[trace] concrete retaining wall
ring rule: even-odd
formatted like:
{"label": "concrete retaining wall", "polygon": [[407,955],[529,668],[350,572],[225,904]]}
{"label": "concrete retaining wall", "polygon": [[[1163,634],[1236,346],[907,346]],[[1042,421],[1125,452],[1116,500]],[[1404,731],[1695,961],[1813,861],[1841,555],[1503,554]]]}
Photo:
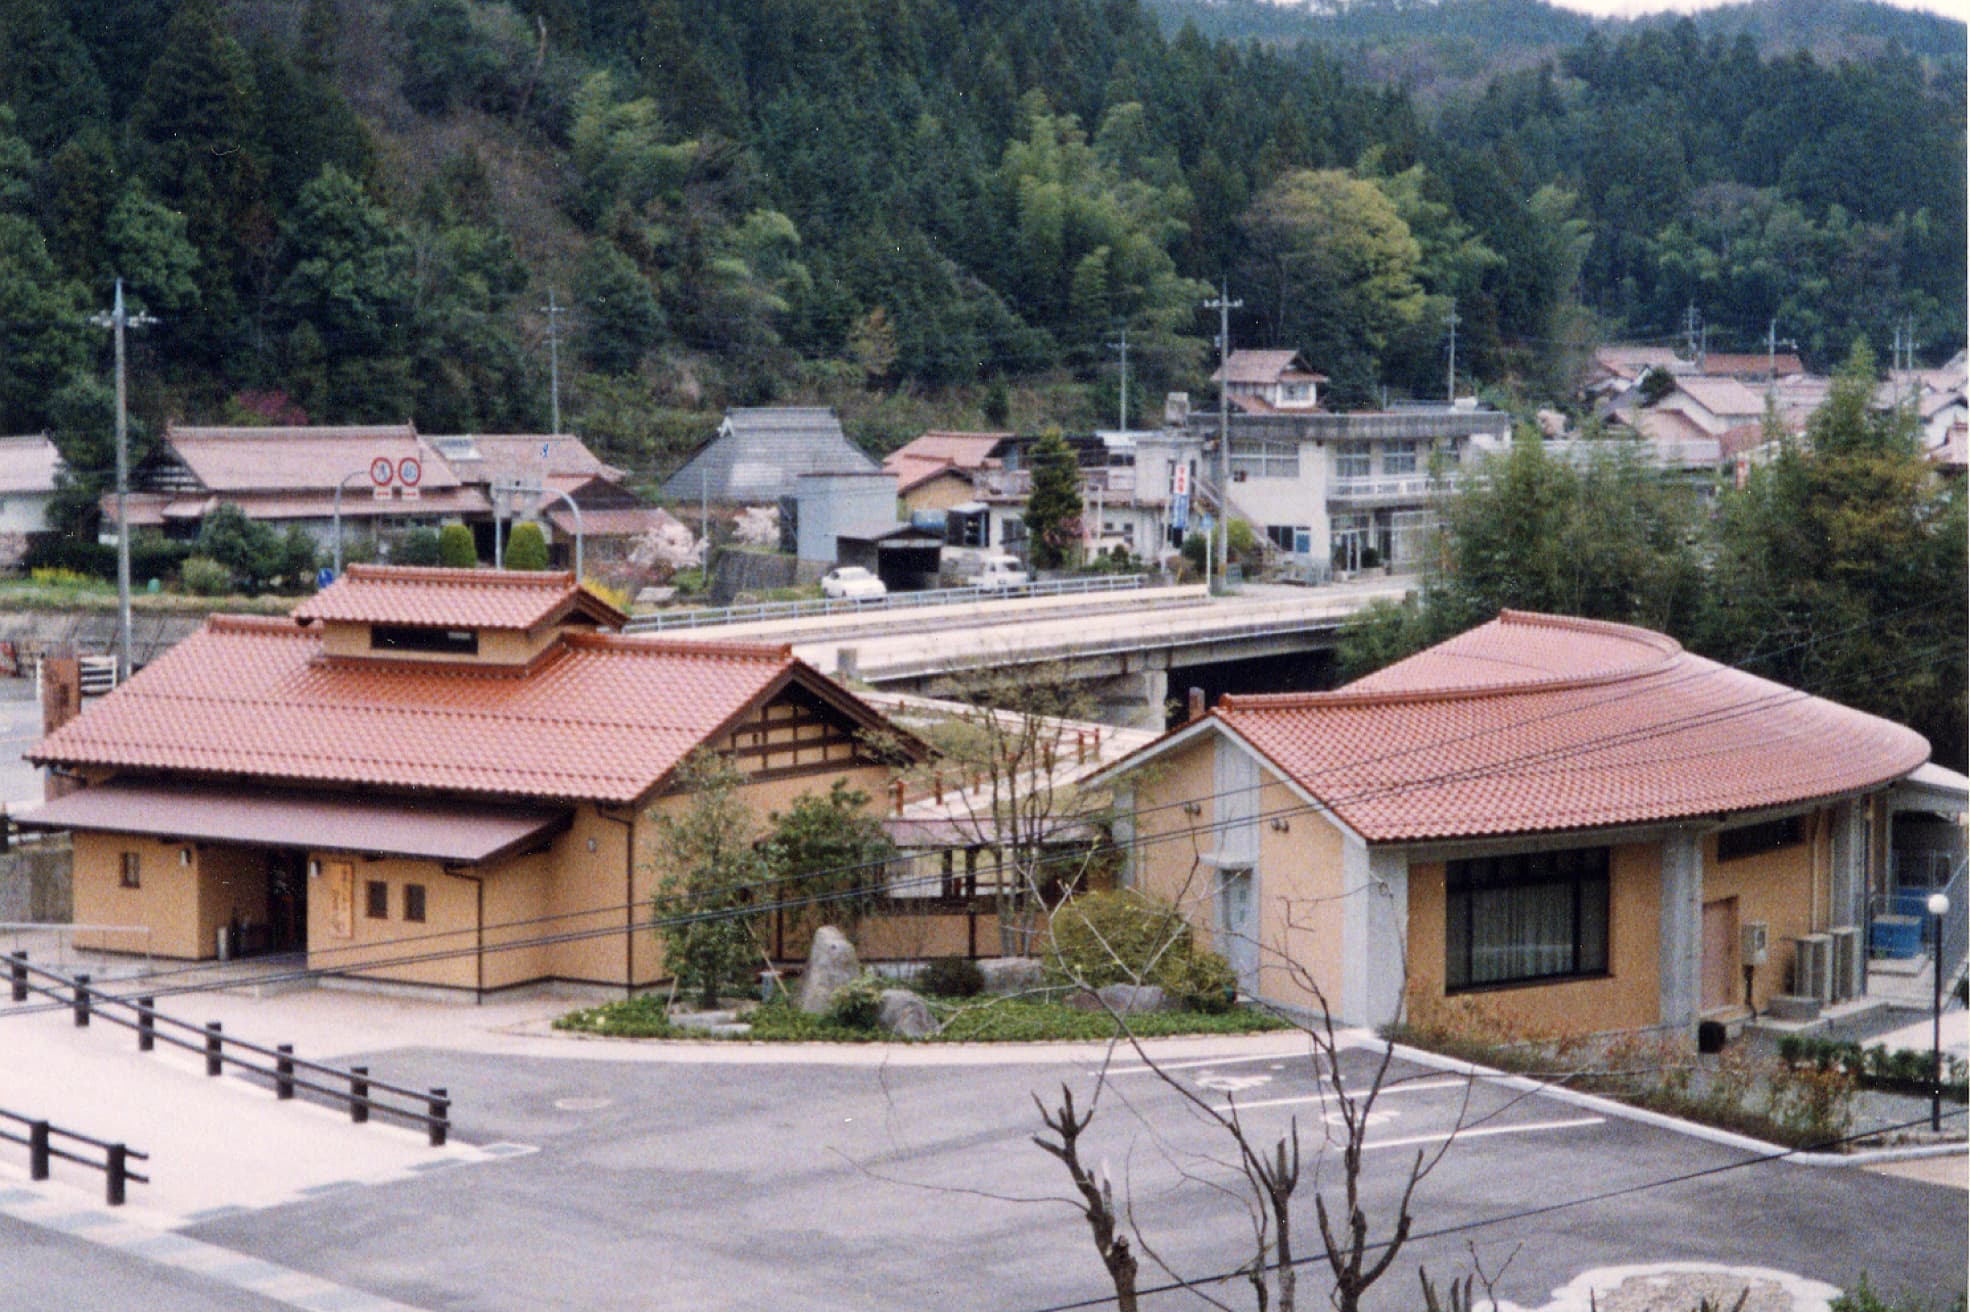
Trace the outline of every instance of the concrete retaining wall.
{"label": "concrete retaining wall", "polygon": [[24,921],[67,924],[73,920],[72,876],[72,849],[66,835],[16,846],[0,855],[0,921]]}
{"label": "concrete retaining wall", "polygon": [[[13,643],[24,659],[65,648],[79,654],[105,654],[115,649],[116,617],[114,611],[62,611],[37,609],[0,612],[0,641]],[[133,613],[132,630],[133,659],[141,666],[201,628],[206,618],[203,614],[162,614],[140,612]]]}
{"label": "concrete retaining wall", "polygon": [[723,550],[716,557],[708,590],[710,603],[718,606],[730,605],[738,594],[815,583],[831,567],[829,563],[799,560],[792,556],[740,550]]}

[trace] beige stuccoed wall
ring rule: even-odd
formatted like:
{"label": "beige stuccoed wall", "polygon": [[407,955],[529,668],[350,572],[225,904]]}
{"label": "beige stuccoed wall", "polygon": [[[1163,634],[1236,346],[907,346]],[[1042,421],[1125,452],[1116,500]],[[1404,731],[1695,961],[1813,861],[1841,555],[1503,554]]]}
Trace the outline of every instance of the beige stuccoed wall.
{"label": "beige stuccoed wall", "polygon": [[[447,877],[438,862],[397,858],[369,860],[359,856],[316,852],[309,857],[320,864],[320,875],[308,877],[308,969],[345,972],[368,978],[469,990],[477,987],[477,891],[470,881]],[[353,873],[351,932],[346,938],[337,933],[330,904],[333,866],[346,863]],[[404,885],[419,883],[426,889],[426,919],[422,924],[403,919]],[[366,915],[366,882],[382,880],[389,889],[388,917],[374,920]],[[441,959],[389,964],[410,956],[441,956]]]}
{"label": "beige stuccoed wall", "polygon": [[922,511],[936,510],[943,511],[974,499],[977,494],[969,479],[958,473],[945,473],[938,476],[904,494],[900,499],[907,515]]}
{"label": "beige stuccoed wall", "polygon": [[[188,845],[151,838],[95,832],[74,833],[73,891],[75,924],[150,926],[149,949],[154,955],[198,960],[215,956],[215,944],[209,933],[201,937],[201,906],[199,865],[180,866],[178,852]],[[142,935],[87,935],[78,935],[78,945],[115,951],[143,952],[147,943]],[[133,851],[140,856],[140,888],[120,888],[121,853]]]}
{"label": "beige stuccoed wall", "polygon": [[[1214,821],[1214,739],[1207,733],[1146,764],[1127,781],[1135,801],[1134,841],[1129,857],[1128,883],[1146,894],[1186,906],[1200,930],[1208,935],[1213,929],[1209,871],[1197,858],[1215,844],[1209,828]],[[1181,803],[1194,800],[1198,813],[1187,815]]]}
{"label": "beige stuccoed wall", "polygon": [[1411,863],[1409,870],[1409,969],[1411,1006],[1474,1011],[1530,1034],[1580,1034],[1649,1027],[1660,1022],[1659,974],[1661,845],[1653,842],[1616,845],[1610,859],[1609,971],[1605,977],[1540,984],[1467,990],[1445,997],[1445,864],[1440,861]]}
{"label": "beige stuccoed wall", "polygon": [[[1788,939],[1826,928],[1826,905],[1831,836],[1821,813],[1801,817],[1805,840],[1797,845],[1726,862],[1717,860],[1717,834],[1703,837],[1703,902],[1737,897],[1739,926],[1761,920],[1769,925],[1769,955],[1767,964],[1755,971],[1754,998],[1761,1011],[1772,996],[1786,992],[1795,949]],[[1742,965],[1734,943],[1732,967],[1735,1000],[1741,1000]],[[1815,875],[1818,879],[1819,925],[1812,924]]]}
{"label": "beige stuccoed wall", "polygon": [[371,645],[370,624],[329,622],[322,625],[321,641],[324,654],[332,657],[388,660],[394,662],[423,663],[446,665],[471,664],[523,666],[543,651],[561,632],[561,626],[544,625],[531,630],[479,629],[479,649],[474,657],[454,653],[378,650]]}
{"label": "beige stuccoed wall", "polygon": [[[1315,1012],[1321,1010],[1321,996],[1339,1014],[1351,1001],[1342,997],[1344,887],[1342,831],[1281,782],[1268,782],[1261,795],[1259,898],[1261,943],[1260,994],[1267,1001]],[[1273,817],[1287,825],[1284,831],[1273,827]]]}

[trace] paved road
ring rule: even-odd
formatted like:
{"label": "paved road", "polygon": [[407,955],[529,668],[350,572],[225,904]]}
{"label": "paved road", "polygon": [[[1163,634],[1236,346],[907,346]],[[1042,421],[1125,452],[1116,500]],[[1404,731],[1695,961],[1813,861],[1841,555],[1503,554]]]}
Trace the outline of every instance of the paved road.
{"label": "paved road", "polygon": [[[468,1139],[526,1144],[539,1151],[398,1183],[352,1189],[195,1227],[198,1238],[420,1306],[452,1308],[1039,1308],[1106,1290],[1082,1221],[1062,1203],[1062,1170],[1028,1141],[1037,1121],[1029,1094],[1094,1087],[1086,1062],[992,1066],[686,1064],[489,1056],[421,1049],[389,1052],[387,1064],[413,1082],[451,1085]],[[1844,1287],[1867,1271],[1880,1283],[1945,1294],[1963,1287],[1967,1196],[1960,1190],[1860,1171],[1748,1162],[1747,1154],[1543,1098],[1464,1088],[1429,1072],[1409,1071],[1370,1138],[1367,1197],[1381,1227],[1411,1153],[1431,1150],[1462,1116],[1467,1128],[1417,1195],[1417,1235],[1369,1306],[1412,1308],[1419,1263],[1445,1277],[1468,1266],[1467,1239],[1493,1269],[1512,1255],[1498,1294],[1535,1309],[1583,1269],[1675,1259],[1779,1268]],[[1193,1274],[1235,1266],[1245,1221],[1223,1194],[1222,1140],[1151,1074],[1115,1075],[1086,1149],[1133,1198],[1146,1239],[1179,1270]],[[1240,1097],[1254,1125],[1277,1133],[1294,1117],[1315,1134],[1327,1107],[1302,1060],[1271,1057],[1187,1065],[1179,1075],[1202,1098]],[[1311,1234],[1311,1199],[1303,1197],[1303,1245]],[[1320,1166],[1320,1184],[1335,1185],[1332,1159]],[[1532,1216],[1526,1210],[1596,1198]]]}
{"label": "paved road", "polygon": [[18,678],[0,679],[0,801],[15,810],[42,801],[41,771],[22,760],[22,756],[40,737],[40,710],[32,681]]}
{"label": "paved road", "polygon": [[106,1249],[90,1241],[0,1216],[0,1303],[14,1312],[92,1312],[96,1309],[142,1309],[146,1312],[282,1312],[286,1304],[248,1293],[195,1273],[168,1269],[141,1257]]}

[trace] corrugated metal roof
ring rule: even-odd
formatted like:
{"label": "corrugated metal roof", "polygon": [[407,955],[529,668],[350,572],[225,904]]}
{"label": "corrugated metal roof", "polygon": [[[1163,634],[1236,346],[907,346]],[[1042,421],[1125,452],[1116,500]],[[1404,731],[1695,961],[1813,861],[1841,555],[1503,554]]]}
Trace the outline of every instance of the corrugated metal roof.
{"label": "corrugated metal roof", "polygon": [[664,496],[687,501],[703,496],[722,503],[769,503],[796,493],[801,474],[879,472],[878,465],[848,441],[833,410],[815,407],[731,409],[715,438],[700,448],[665,484]]}

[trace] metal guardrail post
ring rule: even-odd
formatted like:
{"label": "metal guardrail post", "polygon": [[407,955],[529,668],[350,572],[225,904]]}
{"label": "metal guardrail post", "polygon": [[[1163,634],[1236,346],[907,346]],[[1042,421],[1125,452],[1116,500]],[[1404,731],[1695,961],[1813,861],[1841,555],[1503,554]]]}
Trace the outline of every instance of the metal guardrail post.
{"label": "metal guardrail post", "polygon": [[149,1052],[154,1049],[155,1033],[154,996],[145,996],[138,999],[138,1013],[137,1026],[138,1048],[139,1052]]}
{"label": "metal guardrail post", "polygon": [[278,1044],[277,1050],[281,1055],[275,1061],[275,1088],[277,1100],[292,1100],[295,1090],[294,1077],[293,1044]]}
{"label": "metal guardrail post", "polygon": [[91,1008],[90,974],[78,973],[74,978],[73,1007],[74,1027],[85,1028],[90,1024]]}
{"label": "metal guardrail post", "polygon": [[218,1077],[222,1072],[223,1063],[222,1050],[222,1022],[214,1021],[208,1023],[205,1029],[205,1063],[207,1077]]}
{"label": "metal guardrail post", "polygon": [[9,972],[11,991],[11,1000],[15,1002],[25,1002],[28,998],[27,953],[24,949],[9,955]]}
{"label": "metal guardrail post", "polygon": [[108,1206],[122,1206],[125,1202],[127,1167],[127,1146],[121,1143],[109,1144],[105,1150],[106,1198]]}
{"label": "metal guardrail post", "polygon": [[50,1123],[44,1119],[29,1123],[30,1178],[35,1181],[46,1181],[50,1175]]}
{"label": "metal guardrail post", "polygon": [[352,1123],[362,1124],[368,1120],[369,1110],[368,1100],[369,1084],[366,1078],[369,1072],[368,1066],[351,1066],[350,1071],[350,1114]]}
{"label": "metal guardrail post", "polygon": [[433,1147],[444,1147],[448,1139],[449,1120],[449,1107],[448,1090],[444,1087],[434,1087],[430,1089],[429,1108],[429,1144]]}

